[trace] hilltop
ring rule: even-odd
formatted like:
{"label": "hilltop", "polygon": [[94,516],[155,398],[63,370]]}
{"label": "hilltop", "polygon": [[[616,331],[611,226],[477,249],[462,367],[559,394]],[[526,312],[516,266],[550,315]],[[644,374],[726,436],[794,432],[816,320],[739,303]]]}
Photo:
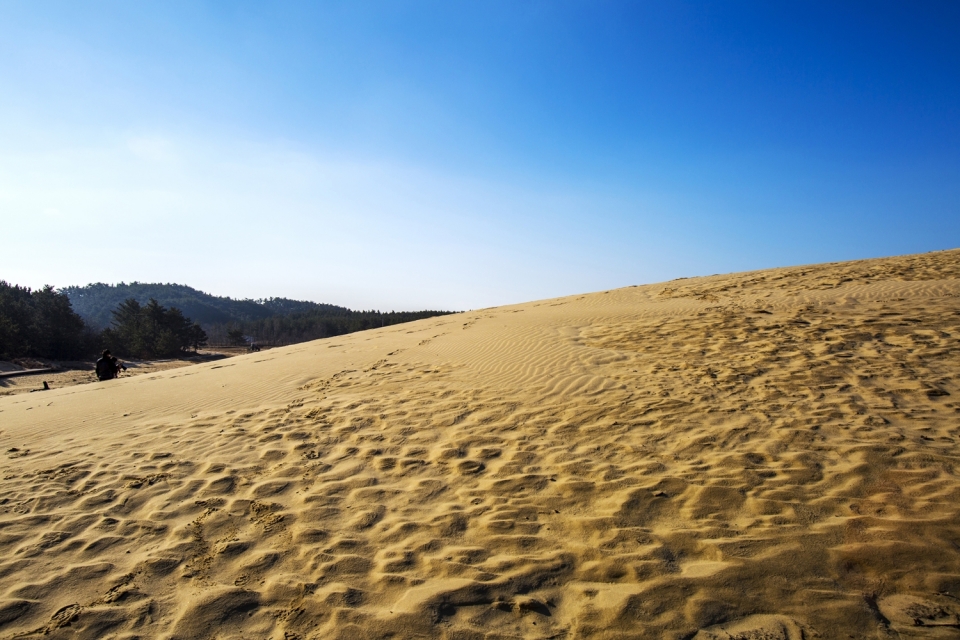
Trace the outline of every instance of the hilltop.
{"label": "hilltop", "polygon": [[185,315],[206,328],[218,324],[239,323],[305,312],[321,312],[333,315],[350,314],[350,309],[333,305],[282,298],[271,298],[259,300],[246,299],[242,300],[209,294],[186,285],[132,282],[113,285],[101,283],[66,287],[59,289],[68,296],[74,310],[94,329],[103,329],[109,327],[112,319],[111,313],[121,303],[130,298],[136,299],[140,304],[145,304],[151,299],[156,299],[162,306],[179,308]]}
{"label": "hilltop", "polygon": [[231,329],[260,344],[290,344],[452,313],[438,310],[378,312],[352,310],[346,307],[277,297],[257,300],[239,300],[209,294],[185,285],[134,282],[111,285],[100,283],[79,287],[66,287],[59,290],[68,296],[74,310],[91,328],[102,329],[110,326],[114,309],[131,297],[143,305],[154,299],[166,308],[178,308],[187,318],[203,327],[213,344],[226,344]]}

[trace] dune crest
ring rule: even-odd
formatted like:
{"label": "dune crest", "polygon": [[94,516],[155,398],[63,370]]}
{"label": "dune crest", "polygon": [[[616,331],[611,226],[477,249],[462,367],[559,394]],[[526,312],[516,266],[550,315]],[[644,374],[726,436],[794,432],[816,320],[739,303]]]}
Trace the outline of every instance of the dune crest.
{"label": "dune crest", "polygon": [[46,636],[52,638],[699,638],[946,638],[960,634],[960,341],[960,249],[923,255],[695,278],[446,316],[144,376],[0,399],[0,638]]}

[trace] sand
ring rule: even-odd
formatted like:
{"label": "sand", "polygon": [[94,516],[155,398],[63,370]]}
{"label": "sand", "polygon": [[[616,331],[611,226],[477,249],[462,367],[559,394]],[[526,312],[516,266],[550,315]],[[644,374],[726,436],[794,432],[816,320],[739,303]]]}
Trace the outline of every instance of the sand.
{"label": "sand", "polygon": [[[43,383],[47,382],[49,389],[56,389],[83,384],[98,383],[95,371],[95,357],[88,361],[58,362],[47,360],[24,359],[29,363],[25,368],[10,362],[0,361],[0,373],[30,369],[53,367],[55,371],[12,377],[0,377],[0,396],[37,392],[43,390]],[[195,352],[190,352],[181,358],[149,360],[121,359],[127,369],[120,374],[122,378],[158,372],[188,366],[202,362],[209,362],[249,352],[247,348],[229,347],[213,347]]]}
{"label": "sand", "polygon": [[0,637],[101,638],[781,638],[956,638],[960,633],[960,250],[914,256],[689,279],[447,316],[106,383],[0,398]]}

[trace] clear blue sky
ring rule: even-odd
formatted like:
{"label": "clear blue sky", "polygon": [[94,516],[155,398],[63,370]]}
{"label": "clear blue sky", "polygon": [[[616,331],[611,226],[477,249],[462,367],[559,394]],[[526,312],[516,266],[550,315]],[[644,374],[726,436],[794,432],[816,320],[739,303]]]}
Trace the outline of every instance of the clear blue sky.
{"label": "clear blue sky", "polygon": [[6,2],[0,3],[0,278],[30,286],[129,281],[179,282],[233,297],[287,296],[367,309],[476,308],[695,275],[928,251],[960,246],[960,2],[938,2],[428,2]]}

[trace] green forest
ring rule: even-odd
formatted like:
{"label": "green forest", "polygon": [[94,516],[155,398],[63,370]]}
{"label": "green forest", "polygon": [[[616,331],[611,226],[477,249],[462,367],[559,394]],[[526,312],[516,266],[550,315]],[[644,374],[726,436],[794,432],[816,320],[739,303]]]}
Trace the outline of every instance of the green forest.
{"label": "green forest", "polygon": [[0,359],[31,357],[59,360],[75,360],[92,357],[102,349],[109,348],[116,356],[141,358],[174,357],[208,345],[244,345],[277,346],[333,336],[451,313],[443,311],[392,312],[356,311],[333,305],[279,298],[240,300],[214,296],[184,285],[139,283],[109,285],[100,283],[57,290],[51,286],[34,290],[0,281]]}
{"label": "green forest", "polygon": [[[354,311],[344,308],[342,312],[332,312],[324,310],[309,311],[275,316],[269,318],[213,325],[208,330],[211,343],[218,344],[239,343],[235,336],[242,336],[247,340],[260,345],[283,345],[340,335],[363,330],[398,324],[449,313],[440,311],[396,312],[381,313],[377,311]],[[235,337],[231,340],[230,333]]]}
{"label": "green forest", "polygon": [[205,329],[217,325],[267,319],[274,316],[313,311],[321,311],[333,314],[350,313],[350,309],[324,304],[280,298],[272,298],[260,300],[238,300],[227,297],[214,296],[185,285],[131,282],[112,285],[100,283],[90,284],[83,287],[71,286],[59,290],[70,298],[73,308],[91,328],[102,329],[109,327],[113,319],[112,313],[120,304],[129,299],[134,299],[144,305],[152,298],[168,308],[177,308],[186,316],[201,324]]}
{"label": "green forest", "polygon": [[130,298],[121,303],[112,313],[113,317],[111,327],[104,329],[101,335],[101,342],[114,353],[143,359],[161,357],[173,357],[190,349],[195,351],[207,344],[207,337],[200,325],[191,321],[177,308],[166,308],[153,299],[143,306],[134,299]]}
{"label": "green forest", "polygon": [[185,285],[133,282],[114,285],[98,283],[80,287],[67,287],[61,290],[69,296],[74,308],[89,325],[99,328],[108,328],[113,319],[112,312],[128,298],[145,305],[152,299],[163,305],[178,309],[202,327],[211,345],[239,345],[253,343],[270,346],[283,345],[323,338],[445,314],[451,312],[433,310],[406,312],[355,311],[341,306],[281,298],[239,300],[211,295]]}
{"label": "green forest", "polygon": [[100,342],[96,332],[89,329],[81,318],[72,308],[68,297],[49,286],[33,291],[29,288],[11,285],[0,279],[0,358],[8,360],[17,357],[34,357],[64,360],[82,358],[95,351]]}
{"label": "green forest", "polygon": [[111,325],[101,331],[91,327],[73,309],[68,295],[49,286],[34,290],[0,281],[0,358],[8,359],[31,357],[67,361],[89,358],[105,348],[123,356],[141,358],[173,357],[204,346],[207,340],[206,335],[198,323],[194,323],[177,308],[166,308],[153,299],[143,306],[132,298],[124,301],[111,312]]}

